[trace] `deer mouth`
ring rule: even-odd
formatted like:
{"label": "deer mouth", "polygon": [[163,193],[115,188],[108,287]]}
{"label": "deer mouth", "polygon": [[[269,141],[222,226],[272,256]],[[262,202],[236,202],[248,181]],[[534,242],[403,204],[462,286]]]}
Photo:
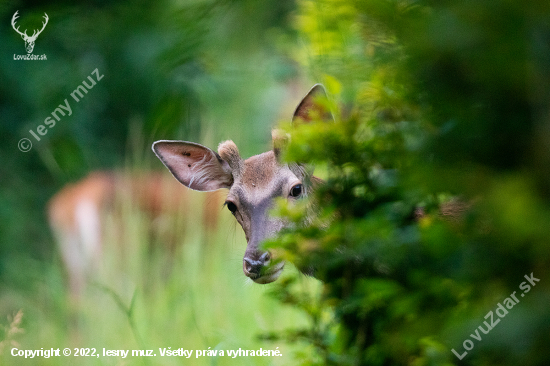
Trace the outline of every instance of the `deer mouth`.
{"label": "deer mouth", "polygon": [[266,271],[256,277],[250,277],[255,283],[260,284],[265,284],[273,282],[277,280],[283,271],[285,263],[286,262],[282,261],[278,263],[275,266],[266,268]]}

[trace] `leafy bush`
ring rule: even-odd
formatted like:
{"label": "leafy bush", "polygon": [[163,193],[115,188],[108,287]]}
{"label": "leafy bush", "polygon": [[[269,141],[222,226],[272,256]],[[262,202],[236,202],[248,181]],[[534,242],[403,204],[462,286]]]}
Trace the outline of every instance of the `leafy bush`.
{"label": "leafy bush", "polygon": [[[284,335],[289,341],[302,340],[316,351],[302,354],[303,364],[350,365],[542,365],[550,356],[548,345],[550,282],[547,274],[550,262],[550,207],[549,133],[550,5],[537,2],[485,1],[467,2],[351,1],[333,0],[321,2],[301,1],[297,25],[307,47],[318,52],[306,60],[313,73],[326,82],[333,101],[350,102],[332,125],[320,122],[294,128],[285,158],[326,168],[327,179],[314,196],[319,212],[311,225],[299,225],[267,245],[285,247],[285,256],[303,270],[315,269],[315,275],[324,282],[323,297],[316,300],[295,289],[292,277],[280,282],[274,294],[284,302],[300,306],[311,318],[311,328],[290,330]],[[288,208],[281,201],[277,212],[298,223],[307,219],[306,204]]]}

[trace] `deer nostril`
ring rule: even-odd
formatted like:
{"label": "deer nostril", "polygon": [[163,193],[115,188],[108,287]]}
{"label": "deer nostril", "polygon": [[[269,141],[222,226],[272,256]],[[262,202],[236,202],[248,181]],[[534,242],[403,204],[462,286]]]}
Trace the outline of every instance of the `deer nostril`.
{"label": "deer nostril", "polygon": [[245,272],[251,272],[253,268],[253,261],[248,258],[245,257],[243,260],[243,264],[244,266]]}
{"label": "deer nostril", "polygon": [[262,264],[249,258],[245,257],[243,260],[243,269],[245,273],[248,277],[254,278],[258,276],[259,276],[261,270]]}

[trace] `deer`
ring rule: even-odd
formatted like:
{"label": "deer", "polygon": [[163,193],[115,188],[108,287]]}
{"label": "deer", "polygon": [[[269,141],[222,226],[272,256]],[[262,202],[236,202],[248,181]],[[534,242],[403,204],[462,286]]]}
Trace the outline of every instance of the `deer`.
{"label": "deer", "polygon": [[49,19],[46,12],[44,16],[45,22],[42,23],[42,29],[38,30],[34,30],[32,36],[27,36],[27,29],[23,32],[19,31],[19,27],[16,28],[16,20],[19,16],[18,15],[18,11],[16,11],[12,18],[11,23],[13,29],[19,34],[20,34],[25,43],[25,47],[28,54],[32,53],[34,48],[36,39],[42,32],[45,28],[47,24]]}
{"label": "deer", "polygon": [[[167,220],[178,214],[185,213],[185,206],[189,204],[190,198],[188,192],[169,176],[156,172],[147,172],[138,174],[110,171],[93,171],[78,182],[66,185],[50,199],[47,205],[47,213],[49,224],[58,245],[62,260],[68,276],[69,292],[73,298],[78,299],[103,258],[108,224],[120,228],[123,224],[124,216],[129,212],[121,210],[121,205],[130,203],[132,208],[146,215],[149,225],[150,233],[158,237],[167,230],[162,230]],[[204,201],[202,209],[202,229],[206,239],[209,239],[208,235],[216,231],[221,207],[221,195],[211,191]],[[175,249],[172,239],[162,236],[160,241],[171,251]],[[124,232],[115,232],[115,241],[121,245],[124,240]]]}
{"label": "deer", "polygon": [[[290,202],[294,202],[310,195],[322,180],[312,175],[312,172],[300,163],[284,163],[281,158],[281,150],[287,138],[279,130],[272,130],[273,149],[243,160],[235,143],[230,140],[220,143],[216,152],[200,144],[186,141],[163,140],[157,141],[152,145],[152,150],[178,181],[189,189],[206,192],[227,189],[227,197],[224,204],[244,230],[247,245],[243,259],[243,273],[254,282],[260,284],[266,284],[278,280],[286,263],[280,258],[276,258],[269,250],[264,250],[261,245],[264,240],[272,238],[289,224],[282,219],[270,216],[269,211],[273,207],[275,198],[282,197]],[[320,84],[316,84],[312,88],[297,106],[292,118],[292,126],[317,120],[332,121],[332,116],[323,102],[327,98],[325,88]]]}

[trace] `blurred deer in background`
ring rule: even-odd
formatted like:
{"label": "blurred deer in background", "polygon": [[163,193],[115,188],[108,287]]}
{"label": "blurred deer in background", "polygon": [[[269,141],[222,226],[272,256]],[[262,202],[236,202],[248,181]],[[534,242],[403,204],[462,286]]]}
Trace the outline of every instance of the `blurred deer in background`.
{"label": "blurred deer in background", "polygon": [[[121,206],[125,205],[146,215],[150,234],[155,235],[148,240],[159,239],[170,251],[174,251],[176,238],[169,236],[175,229],[165,223],[180,213],[188,220],[190,211],[189,207],[190,193],[169,176],[154,172],[131,174],[98,171],[90,173],[87,177],[73,184],[68,184],[51,199],[48,205],[48,217],[50,225],[58,243],[62,258],[68,274],[71,294],[76,296],[83,288],[88,278],[96,269],[102,259],[106,236],[106,228],[109,226],[121,229],[115,233],[117,245],[124,246],[125,233],[120,231],[125,224],[123,215],[128,215],[128,210],[124,211]],[[217,227],[222,197],[216,193],[211,193],[205,200],[202,209],[203,234],[208,235],[216,231]],[[126,251],[131,251],[136,248],[131,248]]]}
{"label": "blurred deer in background", "polygon": [[[276,235],[287,224],[280,218],[270,217],[269,212],[275,198],[280,197],[293,201],[309,195],[320,180],[312,175],[299,163],[283,163],[280,158],[280,148],[286,139],[277,131],[272,132],[273,150],[242,160],[237,147],[232,141],[226,141],[220,144],[217,153],[206,147],[195,143],[183,141],[156,141],[153,146],[154,152],[172,173],[176,179],[184,185],[194,190],[210,192],[223,188],[229,189],[225,204],[244,230],[247,242],[247,246],[243,260],[243,273],[257,283],[263,284],[275,281],[283,270],[284,262],[273,258],[270,252],[262,249],[260,245],[264,240]],[[294,111],[293,124],[319,119],[332,120],[331,114],[324,106],[322,99],[327,99],[324,87],[318,84],[313,87]]]}

